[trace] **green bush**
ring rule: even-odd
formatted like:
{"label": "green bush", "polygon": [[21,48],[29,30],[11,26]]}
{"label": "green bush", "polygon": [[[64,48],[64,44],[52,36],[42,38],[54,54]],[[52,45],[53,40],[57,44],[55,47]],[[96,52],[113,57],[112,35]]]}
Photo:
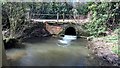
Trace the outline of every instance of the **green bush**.
{"label": "green bush", "polygon": [[[119,16],[119,12],[118,11],[120,8],[118,4],[120,3],[115,2],[117,3],[93,3],[89,4],[88,9],[92,12],[91,21],[85,25],[84,26],[84,27],[91,36],[95,36],[96,37],[100,36],[101,33],[104,33],[108,30],[106,29],[111,29],[112,30],[116,29],[120,22],[119,22],[117,17]],[[119,8],[116,8],[117,7]]]}

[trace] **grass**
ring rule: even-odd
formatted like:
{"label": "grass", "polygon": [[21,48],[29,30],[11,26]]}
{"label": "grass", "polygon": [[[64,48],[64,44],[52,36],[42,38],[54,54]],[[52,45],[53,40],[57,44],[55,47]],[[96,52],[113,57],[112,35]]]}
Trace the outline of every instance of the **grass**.
{"label": "grass", "polygon": [[120,53],[119,46],[116,46],[112,48],[112,51],[117,54],[118,54],[119,57],[120,55]]}
{"label": "grass", "polygon": [[113,43],[115,45],[112,49],[112,52],[116,53],[116,55],[117,53],[119,57],[120,56],[119,43],[118,42],[119,38],[118,35],[111,35],[104,37],[104,40],[108,42],[109,43]]}
{"label": "grass", "polygon": [[112,36],[110,35],[105,37],[104,36],[104,40],[111,43],[118,43],[118,36],[114,36],[116,35]]}

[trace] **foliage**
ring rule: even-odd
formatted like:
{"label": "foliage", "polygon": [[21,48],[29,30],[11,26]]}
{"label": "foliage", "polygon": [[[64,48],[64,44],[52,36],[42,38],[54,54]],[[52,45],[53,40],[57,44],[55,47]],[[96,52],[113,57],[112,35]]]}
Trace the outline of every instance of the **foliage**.
{"label": "foliage", "polygon": [[[49,19],[52,18],[52,19],[55,18],[56,20],[56,15],[57,13],[61,14],[65,13],[66,14],[71,14],[72,7],[73,6],[65,2],[59,3],[61,2],[54,2],[46,3],[48,2],[44,2],[42,3],[32,3],[30,10],[31,8],[31,15],[32,13],[45,14],[54,14],[52,15],[48,15],[38,16],[38,18],[48,19],[49,17]],[[60,18],[62,18],[62,15],[60,15]],[[64,17],[69,17],[67,16],[66,16]]]}
{"label": "foliage", "polygon": [[[25,24],[25,9],[26,7],[24,3],[11,2],[7,2],[7,3],[2,4],[2,12],[3,10],[2,16],[3,16],[2,20],[2,24],[9,23],[9,24],[5,26],[10,26],[9,30],[10,28],[10,37],[15,37],[18,35],[14,35],[21,30],[22,28],[23,30],[23,24]],[[6,20],[6,17],[8,21],[4,21]],[[7,14],[6,15],[6,16],[3,15]]]}
{"label": "foliage", "polygon": [[78,12],[79,15],[87,15],[89,10],[88,8],[88,4],[82,3],[83,4],[79,4],[76,8]]}
{"label": "foliage", "polygon": [[95,36],[99,36],[101,33],[105,33],[105,31],[109,30],[107,29],[114,30],[118,25],[119,27],[120,22],[118,18],[119,14],[120,16],[120,10],[119,12],[120,8],[120,3],[119,2],[111,3],[113,2],[109,3],[89,3],[88,9],[89,7],[89,9],[92,13],[91,21],[86,25],[84,26],[90,34],[91,35]]}
{"label": "foliage", "polygon": [[109,36],[104,37],[105,41],[112,43],[116,43],[117,45],[118,41],[118,36],[114,35],[113,36],[109,35]]}

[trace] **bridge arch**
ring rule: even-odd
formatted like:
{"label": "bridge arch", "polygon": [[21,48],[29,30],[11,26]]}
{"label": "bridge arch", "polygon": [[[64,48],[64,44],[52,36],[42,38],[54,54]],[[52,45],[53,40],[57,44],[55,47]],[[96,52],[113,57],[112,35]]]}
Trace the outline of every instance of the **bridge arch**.
{"label": "bridge arch", "polygon": [[76,36],[77,35],[76,30],[76,28],[71,26],[69,27],[67,27],[64,32],[65,35],[72,35]]}

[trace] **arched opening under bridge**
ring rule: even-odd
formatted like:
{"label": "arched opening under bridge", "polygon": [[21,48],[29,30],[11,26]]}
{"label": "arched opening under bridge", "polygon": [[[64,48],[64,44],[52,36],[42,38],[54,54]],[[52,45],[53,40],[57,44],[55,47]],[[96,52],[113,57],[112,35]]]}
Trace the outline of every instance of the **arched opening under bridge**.
{"label": "arched opening under bridge", "polygon": [[76,34],[76,29],[73,27],[68,27],[65,31],[65,35],[71,35],[75,36]]}

